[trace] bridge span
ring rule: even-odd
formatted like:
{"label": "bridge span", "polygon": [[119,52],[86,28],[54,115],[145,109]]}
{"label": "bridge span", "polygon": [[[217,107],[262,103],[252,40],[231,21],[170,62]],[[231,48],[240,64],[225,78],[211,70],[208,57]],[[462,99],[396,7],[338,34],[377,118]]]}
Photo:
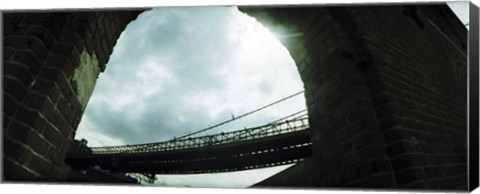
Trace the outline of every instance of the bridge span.
{"label": "bridge span", "polygon": [[97,165],[104,169],[123,172],[134,173],[163,174],[192,174],[236,171],[283,165],[298,162],[311,155],[311,149],[310,132],[307,115],[302,115],[288,118],[257,127],[229,132],[222,132],[217,134],[197,137],[181,138],[163,142],[133,145],[84,148],[72,148],[67,155],[66,161],[72,168],[80,170]]}

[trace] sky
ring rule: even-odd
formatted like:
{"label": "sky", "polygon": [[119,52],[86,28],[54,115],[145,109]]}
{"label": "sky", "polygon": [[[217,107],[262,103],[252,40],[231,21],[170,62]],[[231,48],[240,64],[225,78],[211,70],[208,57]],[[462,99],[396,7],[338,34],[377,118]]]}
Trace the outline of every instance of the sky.
{"label": "sky", "polygon": [[[111,56],[105,72],[101,73],[94,91],[78,129],[76,139],[86,138],[91,146],[105,146],[146,143],[164,141],[231,119],[232,115],[240,115],[304,89],[293,61],[287,51],[270,31],[248,16],[238,11],[236,7],[189,7],[187,8],[157,8],[141,14],[134,22],[130,23],[120,37]],[[189,175],[159,175],[156,185],[187,187],[217,187],[240,188],[250,186],[292,165],[238,172]],[[305,98],[301,95],[277,106],[266,110],[251,118],[232,123],[203,135],[257,126],[305,108]],[[464,2],[452,2],[448,5],[453,9],[462,22],[468,23],[468,5]]]}
{"label": "sky", "polygon": [[[134,144],[165,140],[207,127],[225,120],[231,119],[231,115],[240,115],[304,89],[293,61],[288,52],[270,33],[253,19],[237,11],[235,7],[192,7],[190,8],[158,8],[140,15],[138,19],[130,24],[122,34],[115,47],[105,72],[101,73],[78,130],[76,138],[87,137],[91,146]],[[256,115],[257,120],[272,120],[305,108],[304,98],[294,98],[282,107],[284,111],[268,110],[264,114]],[[237,129],[263,123],[255,121],[245,121],[234,125]]]}
{"label": "sky", "polygon": [[[304,86],[291,56],[271,32],[250,17],[238,11],[236,7],[189,7],[187,8],[157,8],[141,14],[135,21],[130,23],[120,37],[109,60],[105,72],[101,73],[76,134],[76,139],[86,138],[89,146],[106,146],[147,143],[163,141],[205,128],[258,108],[302,90]],[[243,188],[262,180],[290,166],[284,166],[239,172],[192,175],[158,175],[158,184],[170,186]],[[220,128],[199,135],[203,135],[235,130],[262,125],[300,110],[306,109],[304,96],[300,95],[241,120],[228,124]]]}
{"label": "sky", "polygon": [[[464,25],[469,23],[469,2],[467,1],[451,1],[447,2],[447,4],[452,10]],[[466,25],[467,29],[469,29],[469,27],[470,26]]]}

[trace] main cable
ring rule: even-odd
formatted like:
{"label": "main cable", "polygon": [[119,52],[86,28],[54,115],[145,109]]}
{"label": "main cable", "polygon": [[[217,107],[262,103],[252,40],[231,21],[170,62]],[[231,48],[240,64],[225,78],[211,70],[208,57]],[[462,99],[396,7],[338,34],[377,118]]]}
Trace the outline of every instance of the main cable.
{"label": "main cable", "polygon": [[218,127],[236,120],[247,116],[252,114],[269,107],[274,105],[291,98],[303,93],[305,92],[303,91],[301,91],[281,99],[269,104],[264,106],[257,109],[233,118],[222,122],[212,126],[193,132],[174,139],[174,140],[178,140],[207,131],[212,129]]}

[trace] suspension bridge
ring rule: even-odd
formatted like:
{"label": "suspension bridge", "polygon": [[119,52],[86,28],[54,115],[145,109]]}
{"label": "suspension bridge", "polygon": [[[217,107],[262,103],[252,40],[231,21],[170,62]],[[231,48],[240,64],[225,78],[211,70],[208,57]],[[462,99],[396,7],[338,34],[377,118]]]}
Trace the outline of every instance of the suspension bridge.
{"label": "suspension bridge", "polygon": [[296,163],[311,155],[311,144],[307,110],[302,110],[259,126],[201,136],[200,134],[254,114],[299,95],[304,93],[301,91],[250,112],[246,113],[212,126],[167,141],[133,145],[98,147],[75,147],[70,149],[65,160],[73,168],[79,170],[94,166],[99,166],[103,169],[131,173],[156,174],[185,174],[208,173],[236,171],[261,168]]}

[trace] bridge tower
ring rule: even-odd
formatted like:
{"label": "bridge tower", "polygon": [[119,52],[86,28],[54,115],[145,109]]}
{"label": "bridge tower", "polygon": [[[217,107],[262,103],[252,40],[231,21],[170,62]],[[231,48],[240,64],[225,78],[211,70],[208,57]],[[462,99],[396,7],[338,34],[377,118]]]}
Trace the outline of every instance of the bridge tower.
{"label": "bridge tower", "polygon": [[[253,17],[273,31],[284,31],[279,38],[289,51],[296,63],[305,87],[310,126],[315,131],[311,136],[313,143],[313,156],[283,172],[262,182],[257,186],[342,187],[366,187],[452,189],[467,189],[467,120],[466,97],[467,31],[445,4],[427,4],[406,6],[394,5],[328,7],[243,7],[239,9]],[[4,87],[3,93],[4,147],[3,160],[6,180],[26,180],[54,181],[66,180],[70,170],[64,162],[66,152],[73,139],[75,132],[99,73],[103,71],[117,39],[125,26],[144,10],[132,11],[119,11],[98,10],[79,12],[4,13],[4,32],[3,47]]]}

